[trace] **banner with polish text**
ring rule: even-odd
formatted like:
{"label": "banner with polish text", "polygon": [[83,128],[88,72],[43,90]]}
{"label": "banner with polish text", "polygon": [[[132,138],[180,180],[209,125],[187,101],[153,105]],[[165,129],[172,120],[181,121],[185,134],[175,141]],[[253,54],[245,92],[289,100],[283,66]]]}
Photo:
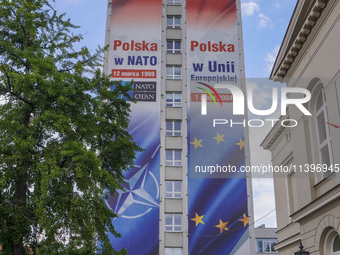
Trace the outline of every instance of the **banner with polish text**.
{"label": "banner with polish text", "polygon": [[230,91],[222,88],[224,83],[240,87],[244,78],[240,68],[243,60],[239,53],[239,40],[241,36],[238,21],[237,0],[187,0],[187,36],[188,72],[187,76],[189,100],[188,111],[188,152],[188,169],[189,173],[188,190],[189,254],[201,255],[222,254],[249,254],[249,227],[246,174],[239,171],[240,167],[245,165],[245,155],[244,148],[245,142],[243,125],[214,125],[215,119],[231,119],[235,123],[242,123],[244,116],[233,116],[232,106],[233,98]]}
{"label": "banner with polish text", "polygon": [[159,255],[159,203],[160,191],[159,187],[160,165],[160,96],[161,30],[162,0],[113,0],[111,8],[110,40],[108,65],[112,79],[124,82],[133,82],[133,90],[130,95],[138,102],[131,104],[130,124],[128,130],[137,144],[145,150],[137,153],[134,166],[125,175],[126,179],[125,190],[120,190],[106,201],[107,206],[120,216],[112,220],[115,228],[122,236],[121,238],[111,237],[111,241],[115,250],[128,249],[128,254],[149,255]]}

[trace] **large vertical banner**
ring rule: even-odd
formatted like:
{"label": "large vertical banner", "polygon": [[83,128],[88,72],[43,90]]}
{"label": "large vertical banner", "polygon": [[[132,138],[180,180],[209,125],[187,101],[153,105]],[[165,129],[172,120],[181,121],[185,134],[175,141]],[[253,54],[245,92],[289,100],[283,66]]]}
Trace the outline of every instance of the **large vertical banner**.
{"label": "large vertical banner", "polygon": [[189,160],[188,200],[189,241],[189,254],[201,255],[222,254],[247,254],[242,252],[248,244],[249,233],[248,228],[249,224],[247,204],[247,183],[245,173],[241,173],[241,167],[245,165],[244,138],[244,116],[235,116],[232,111],[233,97],[230,90],[220,88],[226,85],[232,85],[239,88],[242,80],[240,68],[239,43],[238,38],[242,36],[238,34],[237,0],[187,0],[188,76],[189,100],[188,113],[189,117],[188,136]]}
{"label": "large vertical banner", "polygon": [[159,155],[160,141],[160,94],[161,32],[161,20],[162,4],[161,0],[112,0],[110,32],[109,68],[113,79],[125,82],[134,81],[132,96],[138,102],[131,105],[131,119],[128,131],[132,135],[135,142],[145,150],[137,154],[134,166],[125,174],[126,184],[123,185],[125,190],[119,191],[107,200],[107,206],[120,216],[112,221],[116,230],[122,234],[121,238],[112,237],[112,242],[115,250],[127,249],[129,254],[136,254],[143,255],[158,254],[159,232],[159,174],[160,159]]}

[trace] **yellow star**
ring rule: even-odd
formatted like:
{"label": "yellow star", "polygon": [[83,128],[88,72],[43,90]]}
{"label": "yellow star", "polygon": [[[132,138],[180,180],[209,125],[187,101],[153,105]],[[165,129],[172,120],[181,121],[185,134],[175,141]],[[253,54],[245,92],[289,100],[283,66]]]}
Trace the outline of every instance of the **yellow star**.
{"label": "yellow star", "polygon": [[202,220],[204,216],[205,215],[199,216],[196,212],[195,214],[195,218],[190,219],[194,221],[195,221],[196,225],[196,227],[197,227],[199,223],[204,224],[203,220]]}
{"label": "yellow star", "polygon": [[195,141],[190,143],[192,144],[195,146],[195,150],[197,147],[203,147],[201,144],[201,143],[203,139],[199,140],[198,141],[196,137],[195,136],[194,140]]}
{"label": "yellow star", "polygon": [[237,143],[235,144],[240,146],[240,150],[242,150],[243,149],[245,144],[244,145],[244,141],[240,138],[240,139],[239,143]]}
{"label": "yellow star", "polygon": [[222,138],[226,135],[220,135],[217,131],[217,136],[212,138],[217,140],[217,144],[219,144],[219,142],[224,142],[226,141]]}
{"label": "yellow star", "polygon": [[248,223],[249,225],[249,217],[248,217],[244,214],[243,213],[243,218],[238,220],[241,221],[244,223],[244,226],[245,228]]}
{"label": "yellow star", "polygon": [[228,222],[223,223],[221,219],[220,220],[219,219],[220,223],[221,224],[217,225],[214,226],[220,229],[220,233],[222,233],[224,229],[225,230],[229,231],[230,230],[226,227],[228,223]]}

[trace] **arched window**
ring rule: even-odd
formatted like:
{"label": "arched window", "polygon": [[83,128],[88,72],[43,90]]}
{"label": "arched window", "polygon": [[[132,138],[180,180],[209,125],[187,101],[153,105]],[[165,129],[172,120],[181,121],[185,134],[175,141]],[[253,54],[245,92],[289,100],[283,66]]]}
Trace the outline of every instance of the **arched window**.
{"label": "arched window", "polygon": [[320,255],[340,255],[340,238],[338,232],[333,228],[331,227],[326,231],[324,233],[322,238],[321,236],[320,243],[322,245],[320,251]]}
{"label": "arched window", "polygon": [[332,246],[332,255],[340,255],[340,238],[338,234],[334,239]]}
{"label": "arched window", "polygon": [[[331,139],[329,131],[329,128],[327,124],[328,120],[327,113],[327,108],[325,98],[323,91],[320,91],[320,92],[317,97],[316,103],[315,114],[317,134],[319,152],[321,164],[325,164],[329,166],[331,166],[333,162],[332,156],[331,143]],[[332,172],[330,171],[325,173],[324,172],[324,177],[326,177]]]}

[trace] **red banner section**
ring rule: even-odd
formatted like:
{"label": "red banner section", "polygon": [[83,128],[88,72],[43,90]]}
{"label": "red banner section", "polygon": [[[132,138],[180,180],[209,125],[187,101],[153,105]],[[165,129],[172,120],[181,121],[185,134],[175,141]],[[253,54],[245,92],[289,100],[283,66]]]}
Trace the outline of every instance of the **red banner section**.
{"label": "red banner section", "polygon": [[[232,94],[223,94],[219,93],[219,95],[221,99],[222,102],[231,103],[233,102],[233,99]],[[201,96],[202,94],[206,94],[207,95],[206,93],[191,93],[191,102],[201,102]],[[214,102],[214,100],[210,97],[212,96],[207,96],[207,102]],[[216,95],[213,95],[214,99],[218,102],[218,99]]]}
{"label": "red banner section", "polygon": [[156,78],[157,76],[157,71],[155,70],[145,70],[127,69],[112,69],[112,73],[111,77],[114,78],[133,78],[131,79],[138,78]]}

